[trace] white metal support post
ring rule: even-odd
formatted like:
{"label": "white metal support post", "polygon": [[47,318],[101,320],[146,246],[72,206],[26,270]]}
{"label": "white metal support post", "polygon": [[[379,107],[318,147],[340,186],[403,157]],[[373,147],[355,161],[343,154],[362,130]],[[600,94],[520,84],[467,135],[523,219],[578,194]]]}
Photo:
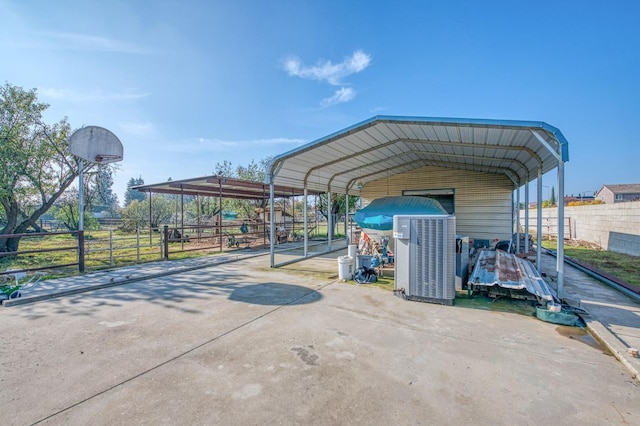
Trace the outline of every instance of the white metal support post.
{"label": "white metal support post", "polygon": [[328,241],[328,251],[331,251],[332,242],[333,222],[333,216],[331,206],[331,193],[330,188],[327,194],[327,201],[328,223],[327,233]]}
{"label": "white metal support post", "polygon": [[349,203],[349,196],[347,192],[345,195],[345,213],[344,228],[345,240],[347,245],[351,244],[350,243],[349,241],[348,230],[348,225],[349,207],[348,209]]}
{"label": "white metal support post", "polygon": [[308,255],[308,214],[307,209],[308,211],[307,204],[308,190],[305,182],[304,193],[304,204],[303,208],[304,234],[304,249],[303,249],[305,259]]}
{"label": "white metal support post", "polygon": [[558,226],[557,249],[557,270],[558,296],[561,301],[564,295],[564,213],[564,162],[560,159],[558,162],[558,185],[559,189],[558,200]]}
{"label": "white metal support post", "polygon": [[270,231],[269,229],[270,237],[270,267],[274,267],[275,263],[275,255],[274,251],[275,249],[275,245],[274,238],[275,240],[274,217],[274,187],[273,178],[271,178],[270,187],[270,209],[269,207],[270,215],[269,221],[270,225]]}
{"label": "white metal support post", "polygon": [[529,175],[527,175],[525,189],[525,228],[524,237],[525,235],[524,251],[528,253],[529,251]]}
{"label": "white metal support post", "polygon": [[536,235],[537,242],[536,253],[536,263],[538,271],[542,273],[541,266],[541,258],[542,236],[542,165],[540,165],[538,170],[537,183],[537,207],[536,230],[537,234]]}
{"label": "white metal support post", "polygon": [[[521,250],[520,243],[520,187],[518,187],[516,191],[516,204],[515,208],[516,216],[516,250],[519,254]],[[520,185],[520,182],[518,182],[518,185]]]}
{"label": "white metal support post", "polygon": [[[564,274],[564,162],[563,153],[556,150],[535,130],[531,130],[532,133],[545,148],[554,156],[557,161],[557,176],[559,191],[559,196],[557,212],[558,212],[558,225],[557,248],[557,260],[556,264],[557,276],[557,287],[558,299],[563,300]],[[541,210],[539,208],[539,221],[541,220],[540,216]],[[562,150],[560,145],[558,150]]]}

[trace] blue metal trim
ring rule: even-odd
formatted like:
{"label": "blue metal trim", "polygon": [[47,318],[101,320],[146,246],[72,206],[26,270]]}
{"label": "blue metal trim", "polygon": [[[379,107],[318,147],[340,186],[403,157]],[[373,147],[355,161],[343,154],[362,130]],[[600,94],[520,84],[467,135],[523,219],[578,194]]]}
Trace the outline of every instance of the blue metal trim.
{"label": "blue metal trim", "polygon": [[543,122],[541,127],[548,132],[554,135],[560,146],[560,152],[563,162],[569,162],[569,157],[568,142],[567,140],[559,129],[555,127]]}

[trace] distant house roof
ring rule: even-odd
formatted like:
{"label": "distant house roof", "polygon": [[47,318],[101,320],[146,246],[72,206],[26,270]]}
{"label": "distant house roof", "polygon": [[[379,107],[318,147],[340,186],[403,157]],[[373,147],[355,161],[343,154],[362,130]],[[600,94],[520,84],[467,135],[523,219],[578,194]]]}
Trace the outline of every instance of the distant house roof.
{"label": "distant house roof", "polygon": [[597,192],[599,193],[605,188],[609,189],[612,193],[617,194],[633,194],[640,193],[640,184],[606,184]]}

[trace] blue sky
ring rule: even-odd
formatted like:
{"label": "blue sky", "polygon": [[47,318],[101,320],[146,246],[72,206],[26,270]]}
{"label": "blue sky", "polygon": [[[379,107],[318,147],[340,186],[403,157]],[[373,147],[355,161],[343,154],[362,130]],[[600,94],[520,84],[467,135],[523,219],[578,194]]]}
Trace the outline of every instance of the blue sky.
{"label": "blue sky", "polygon": [[[213,174],[216,162],[229,161],[235,166],[281,153],[377,115],[480,118],[544,121],[560,129],[569,141],[570,159],[566,166],[566,194],[593,193],[603,184],[639,183],[640,61],[640,2],[633,0],[607,2],[586,0],[521,2],[507,1],[285,1],[180,1],[158,0],[96,1],[0,0],[0,79],[14,85],[38,89],[39,99],[51,105],[45,118],[51,123],[67,116],[72,126],[97,125],[113,131],[123,142],[125,153],[113,187],[121,201],[129,178],[141,176],[148,183]],[[556,185],[555,176],[545,175],[543,185]]]}

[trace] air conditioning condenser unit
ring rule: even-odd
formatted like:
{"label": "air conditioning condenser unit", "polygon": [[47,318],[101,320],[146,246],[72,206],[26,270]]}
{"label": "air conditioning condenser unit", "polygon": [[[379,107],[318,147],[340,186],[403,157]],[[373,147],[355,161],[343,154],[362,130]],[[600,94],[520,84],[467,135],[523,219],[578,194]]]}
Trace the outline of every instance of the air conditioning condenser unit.
{"label": "air conditioning condenser unit", "polygon": [[449,305],[454,304],[455,294],[456,260],[456,244],[455,215],[398,215],[394,217],[393,229],[395,241],[395,282],[394,293],[407,299]]}

